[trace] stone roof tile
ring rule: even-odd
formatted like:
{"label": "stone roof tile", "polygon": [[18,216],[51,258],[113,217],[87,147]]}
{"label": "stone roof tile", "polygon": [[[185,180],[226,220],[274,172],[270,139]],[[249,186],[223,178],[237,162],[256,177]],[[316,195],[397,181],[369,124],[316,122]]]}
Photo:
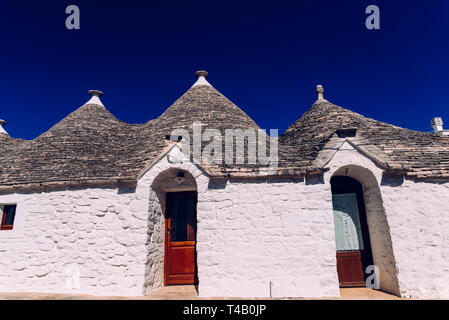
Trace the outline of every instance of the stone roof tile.
{"label": "stone roof tile", "polygon": [[429,133],[420,132],[402,128],[368,118],[356,113],[333,104],[327,101],[323,100],[317,102],[299,119],[280,136],[280,144],[289,151],[291,162],[296,163],[300,166],[304,165],[304,161],[309,162],[305,165],[312,166],[320,153],[333,135],[336,135],[338,130],[351,129],[356,129],[356,137],[348,138],[374,157],[386,160],[385,169],[404,168],[409,176],[420,177],[432,177],[437,178],[445,176],[449,171],[449,138]]}

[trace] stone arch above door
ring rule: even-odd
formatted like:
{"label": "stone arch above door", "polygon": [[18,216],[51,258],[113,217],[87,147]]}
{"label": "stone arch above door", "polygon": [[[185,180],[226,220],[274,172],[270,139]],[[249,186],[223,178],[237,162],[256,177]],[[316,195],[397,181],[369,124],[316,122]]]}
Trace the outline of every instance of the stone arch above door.
{"label": "stone arch above door", "polygon": [[396,264],[388,219],[383,205],[382,194],[380,188],[380,184],[382,177],[382,170],[376,164],[353,148],[346,142],[335,154],[327,165],[328,170],[324,177],[325,183],[330,185],[331,178],[335,176],[343,176],[350,177],[358,181],[362,185],[364,197],[368,227],[374,264],[379,267],[380,275],[380,289],[400,296],[400,291],[398,281],[398,272]]}
{"label": "stone arch above door", "polygon": [[209,179],[198,166],[188,161],[179,163],[171,161],[171,159],[179,159],[182,155],[178,147],[174,146],[156,163],[152,165],[142,174],[138,187],[147,189],[149,193],[148,197],[149,201],[148,221],[146,251],[144,286],[143,290],[146,295],[164,284],[164,262],[165,240],[165,208],[166,210],[165,198],[166,192],[175,192],[198,191],[198,197],[202,196],[207,188]]}

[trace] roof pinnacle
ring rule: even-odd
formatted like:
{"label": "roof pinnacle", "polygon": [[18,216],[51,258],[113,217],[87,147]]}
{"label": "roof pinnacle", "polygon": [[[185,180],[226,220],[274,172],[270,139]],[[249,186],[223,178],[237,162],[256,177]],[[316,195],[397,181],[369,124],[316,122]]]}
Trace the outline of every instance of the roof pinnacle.
{"label": "roof pinnacle", "polygon": [[94,104],[102,106],[104,106],[100,99],[100,97],[102,97],[104,95],[102,91],[96,90],[90,90],[89,89],[88,94],[92,96],[92,98],[85,104]]}
{"label": "roof pinnacle", "polygon": [[324,89],[322,85],[317,85],[316,89],[317,97],[318,95],[317,100],[318,101],[326,101],[328,100],[324,99]]}
{"label": "roof pinnacle", "polygon": [[210,86],[209,82],[206,79],[208,75],[208,72],[203,70],[199,70],[201,71],[196,71],[195,76],[195,77],[199,79],[196,82],[193,86],[204,85],[208,85]]}
{"label": "roof pinnacle", "polygon": [[195,76],[197,78],[202,77],[207,78],[208,74],[208,72],[203,70],[199,70],[201,71],[196,71]]}

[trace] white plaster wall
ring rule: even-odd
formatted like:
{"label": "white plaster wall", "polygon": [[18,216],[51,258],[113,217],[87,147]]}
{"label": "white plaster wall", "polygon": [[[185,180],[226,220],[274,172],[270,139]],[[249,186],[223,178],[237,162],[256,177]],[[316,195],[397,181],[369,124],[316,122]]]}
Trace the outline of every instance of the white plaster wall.
{"label": "white plaster wall", "polygon": [[131,190],[121,189],[95,188],[93,189],[53,191],[54,192],[4,194],[0,195],[0,203],[17,203],[17,209],[14,229],[10,231],[0,231],[0,292],[47,292],[64,293],[71,292],[104,295],[141,295],[143,286],[148,203],[147,199],[142,200],[142,195]]}
{"label": "white plaster wall", "polygon": [[338,282],[336,267],[335,247],[331,195],[330,189],[321,184],[306,185],[305,181],[250,182],[228,182],[224,189],[210,190],[201,197],[198,206],[198,236],[199,296],[259,297],[269,297],[271,284],[271,297],[310,297],[339,296]]}
{"label": "white plaster wall", "polygon": [[392,239],[399,272],[399,283],[402,296],[414,298],[449,298],[449,183],[437,184],[405,180],[401,187],[387,186],[381,186],[385,206],[392,231]]}
{"label": "white plaster wall", "polygon": [[[349,175],[359,180],[364,187],[365,202],[367,207],[367,216],[373,253],[374,263],[380,267],[381,288],[405,297],[418,298],[449,298],[449,290],[446,285],[449,281],[449,183],[432,183],[382,177],[382,170],[376,166],[373,162],[358,152],[350,144],[345,143],[327,165],[330,169],[325,175],[326,185],[334,173],[340,173],[341,168],[349,168]],[[378,187],[365,184],[368,179],[375,178]],[[364,169],[369,170],[372,174],[369,178]],[[391,241],[392,251],[389,247],[389,237]]]}

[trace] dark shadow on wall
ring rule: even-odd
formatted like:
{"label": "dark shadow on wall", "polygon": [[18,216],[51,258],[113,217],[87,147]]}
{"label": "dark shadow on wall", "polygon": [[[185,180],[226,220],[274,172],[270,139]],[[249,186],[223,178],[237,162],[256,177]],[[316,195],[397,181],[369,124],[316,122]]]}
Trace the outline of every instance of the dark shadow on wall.
{"label": "dark shadow on wall", "polygon": [[119,185],[118,189],[117,194],[132,194],[136,192],[136,185]]}
{"label": "dark shadow on wall", "polygon": [[215,180],[209,179],[208,188],[208,189],[213,190],[225,189],[227,184],[228,179],[213,179]]}
{"label": "dark shadow on wall", "polygon": [[392,175],[387,174],[383,174],[382,176],[381,185],[383,186],[398,187],[402,185],[404,181],[404,176]]}
{"label": "dark shadow on wall", "polygon": [[321,173],[321,175],[313,175],[307,176],[305,177],[306,185],[311,185],[324,184],[324,177]]}

